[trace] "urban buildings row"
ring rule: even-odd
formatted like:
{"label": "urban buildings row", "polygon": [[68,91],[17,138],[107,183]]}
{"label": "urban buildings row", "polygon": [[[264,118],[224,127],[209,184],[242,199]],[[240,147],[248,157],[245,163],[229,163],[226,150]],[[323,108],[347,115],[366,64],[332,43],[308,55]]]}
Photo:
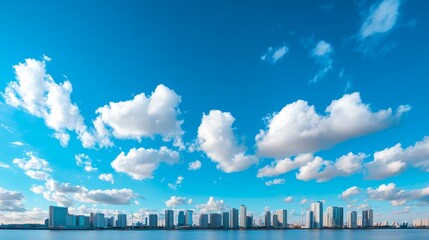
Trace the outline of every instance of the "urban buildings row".
{"label": "urban buildings row", "polygon": [[323,212],[323,203],[319,201],[311,204],[311,208],[306,214],[306,220],[305,227],[310,229],[333,228],[359,228],[357,227],[363,228],[374,227],[373,218],[373,209],[362,210],[362,214],[360,219],[358,219],[357,212],[355,211],[348,212],[347,215],[346,225],[344,227],[344,212],[343,207],[337,207],[335,206],[327,208],[326,212]]}
{"label": "urban buildings row", "polygon": [[121,228],[127,228],[127,214],[117,214],[116,217],[108,217],[107,219],[103,213],[90,213],[90,216],[78,215],[68,214],[68,207],[49,206],[49,218],[45,220],[45,226],[51,228],[79,228],[83,229],[92,228],[114,228],[112,227]]}

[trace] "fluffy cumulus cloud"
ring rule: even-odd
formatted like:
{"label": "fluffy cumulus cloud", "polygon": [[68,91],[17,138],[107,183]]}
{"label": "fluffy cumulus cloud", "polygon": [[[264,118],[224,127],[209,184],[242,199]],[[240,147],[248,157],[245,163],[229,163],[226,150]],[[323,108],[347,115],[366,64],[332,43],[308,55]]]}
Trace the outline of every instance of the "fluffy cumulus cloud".
{"label": "fluffy cumulus cloud", "polygon": [[175,182],[176,183],[169,183],[168,186],[170,189],[175,190],[176,190],[181,187],[181,185],[184,179],[184,177],[180,175]]}
{"label": "fluffy cumulus cloud", "polygon": [[315,180],[318,182],[324,182],[328,181],[333,178],[341,176],[349,176],[361,172],[362,168],[362,162],[367,156],[362,153],[356,155],[352,153],[348,153],[347,155],[342,156],[335,161],[324,160],[320,157],[316,157],[305,165],[300,167],[299,171],[296,175],[297,179],[306,181],[311,180]]}
{"label": "fluffy cumulus cloud", "polygon": [[342,200],[347,200],[351,198],[352,197],[359,195],[361,191],[359,190],[361,189],[356,186],[352,186],[354,187],[351,187],[342,192],[339,196],[339,198],[344,199]]}
{"label": "fluffy cumulus cloud", "polygon": [[270,186],[284,184],[286,182],[285,179],[279,178],[277,179],[275,179],[267,181],[265,183],[266,186]]}
{"label": "fluffy cumulus cloud", "polygon": [[44,119],[46,125],[55,131],[53,136],[59,140],[62,146],[67,146],[70,138],[68,131],[73,131],[77,133],[78,137],[82,139],[88,132],[77,105],[72,102],[70,96],[72,92],[72,85],[70,81],[65,80],[61,83],[55,82],[52,76],[47,73],[45,60],[41,61],[33,59],[26,59],[24,63],[20,63],[14,66],[16,81],[9,82],[3,94],[7,104],[17,108],[20,108],[37,117]]}
{"label": "fluffy cumulus cloud", "polygon": [[310,81],[310,83],[315,83],[322,79],[332,68],[333,61],[332,58],[333,52],[333,48],[330,44],[323,40],[320,40],[315,46],[312,50],[311,55],[316,61],[320,68],[320,69],[316,74]]}
{"label": "fluffy cumulus cloud", "polygon": [[274,161],[269,165],[267,165],[262,168],[258,170],[257,177],[272,177],[280,175],[301,167],[305,165],[309,162],[313,160],[314,158],[312,154],[301,154],[303,155],[299,155],[293,160],[289,158]]}
{"label": "fluffy cumulus cloud", "polygon": [[402,172],[409,167],[412,167],[420,169],[425,172],[429,172],[429,137],[425,137],[422,141],[415,142],[415,144],[404,149],[402,147],[399,143],[392,147],[374,153],[374,157],[373,161],[366,163],[365,167],[367,170],[368,176],[367,174],[368,179],[383,179],[400,174]]}
{"label": "fluffy cumulus cloud", "polygon": [[388,184],[383,184],[376,188],[367,188],[367,194],[370,199],[379,200],[383,200],[388,201],[394,206],[403,205],[410,202],[417,202],[421,204],[428,205],[429,203],[429,187],[424,188],[420,189],[410,190],[405,190],[397,188],[395,183],[390,183]]}
{"label": "fluffy cumulus cloud", "polygon": [[0,214],[0,222],[4,223],[17,224],[24,224],[31,223],[38,224],[43,223],[43,222],[49,215],[47,210],[43,210],[39,208],[34,208],[23,212],[24,211],[14,212],[4,212]]}
{"label": "fluffy cumulus cloud", "polygon": [[[306,101],[300,100],[287,105],[279,112],[272,115],[268,120],[268,125],[266,130],[261,130],[256,139],[259,155],[267,157],[281,158],[298,154],[315,152],[324,149],[328,149],[343,141],[375,132],[389,127],[398,122],[402,114],[410,109],[410,106],[400,105],[394,114],[390,108],[373,112],[368,104],[363,103],[358,92],[350,94],[345,94],[342,98],[333,101],[326,109],[326,115],[321,115],[316,112],[314,106],[310,106]],[[345,126],[344,122],[348,122]]]}
{"label": "fluffy cumulus cloud", "polygon": [[29,160],[17,158],[16,157],[13,161],[14,164],[25,171],[25,174],[34,179],[39,180],[45,180],[49,178],[50,176],[49,172],[53,171],[49,168],[49,165],[47,161],[36,156],[31,152],[27,152],[26,154]]}
{"label": "fluffy cumulus cloud", "polygon": [[359,34],[362,39],[376,35],[386,33],[390,31],[394,27],[398,17],[399,13],[399,9],[401,2],[400,0],[383,0],[377,2],[372,5],[368,13],[368,15],[363,23],[361,28]]}
{"label": "fluffy cumulus cloud", "polygon": [[149,149],[141,148],[137,149],[133,148],[126,154],[122,151],[111,164],[114,170],[121,173],[125,173],[132,177],[133,179],[140,180],[151,178],[153,178],[153,173],[158,167],[160,163],[174,164],[178,163],[179,159],[179,153],[175,151],[171,150],[164,146],[159,149]]}
{"label": "fluffy cumulus cloud", "polygon": [[192,199],[189,199],[186,197],[171,196],[169,200],[165,201],[165,205],[170,208],[177,208],[175,207],[183,205],[188,204],[192,204]]}
{"label": "fluffy cumulus cloud", "polygon": [[259,58],[263,61],[266,61],[271,63],[275,63],[285,56],[285,55],[289,50],[289,48],[285,45],[277,48],[269,47],[265,53]]}
{"label": "fluffy cumulus cloud", "polygon": [[181,138],[183,131],[181,128],[183,121],[178,119],[180,112],[178,106],[181,101],[181,97],[172,90],[163,85],[158,85],[151,96],[147,96],[143,93],[136,95],[132,100],[117,102],[110,102],[109,104],[97,109],[98,117],[99,121],[113,130],[113,135],[118,138],[123,139],[134,139],[141,140],[142,137],[152,137],[155,135],[160,135],[166,140],[174,139],[176,145],[183,148]]}
{"label": "fluffy cumulus cloud", "polygon": [[293,201],[294,200],[292,196],[287,196],[289,197],[284,198],[284,200],[283,200],[285,203],[289,203]]}
{"label": "fluffy cumulus cloud", "polygon": [[98,178],[103,181],[110,182],[112,185],[114,182],[114,178],[112,174],[110,173],[106,174],[102,173],[104,174],[100,174]]}
{"label": "fluffy cumulus cloud", "polygon": [[203,115],[201,124],[198,129],[198,141],[200,147],[212,161],[217,163],[217,168],[228,173],[241,171],[247,169],[252,165],[258,163],[258,159],[254,156],[246,154],[246,147],[238,144],[235,135],[234,135],[232,126],[235,120],[231,113],[217,110],[211,110],[208,115]]}
{"label": "fluffy cumulus cloud", "polygon": [[197,160],[193,162],[190,162],[188,165],[188,170],[195,171],[201,168],[202,163],[200,162],[202,161]]}
{"label": "fluffy cumulus cloud", "polygon": [[218,212],[226,209],[226,207],[223,200],[214,200],[216,199],[212,196],[210,196],[208,201],[205,203],[196,205],[196,208],[199,209],[199,213]]}
{"label": "fluffy cumulus cloud", "polygon": [[52,179],[48,179],[44,185],[32,185],[31,191],[37,194],[41,194],[46,200],[55,202],[61,206],[73,206],[77,202],[88,203],[120,205],[130,205],[132,199],[133,199],[139,196],[131,190],[126,188],[122,189],[94,190],[89,190],[83,186],[76,186],[69,183],[61,183]]}
{"label": "fluffy cumulus cloud", "polygon": [[92,165],[92,161],[90,157],[88,155],[82,154],[76,154],[75,157],[76,165],[80,167],[83,167],[85,171],[89,172],[93,171],[97,171],[98,169]]}
{"label": "fluffy cumulus cloud", "polygon": [[24,196],[21,192],[11,191],[0,187],[0,211],[17,212],[21,212],[25,211],[24,204],[23,205],[24,200]]}

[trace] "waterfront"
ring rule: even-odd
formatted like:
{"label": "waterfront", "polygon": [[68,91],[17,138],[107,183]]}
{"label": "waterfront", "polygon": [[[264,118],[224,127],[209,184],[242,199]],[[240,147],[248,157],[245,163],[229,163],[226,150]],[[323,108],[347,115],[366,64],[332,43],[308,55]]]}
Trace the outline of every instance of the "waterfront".
{"label": "waterfront", "polygon": [[350,240],[359,239],[384,240],[387,238],[390,240],[406,240],[410,239],[417,240],[424,240],[429,239],[429,230],[417,229],[384,229],[362,230],[328,230],[281,230],[261,231],[255,230],[239,231],[227,230],[223,231],[215,230],[186,230],[180,231],[158,230],[135,231],[131,230],[103,230],[99,231],[71,230],[0,230],[0,240],[12,239],[17,240],[37,239],[40,240],[55,240],[59,239],[64,240],[87,239],[95,240],[120,239],[134,240],[147,239],[155,240],[159,239],[180,240],[246,240],[273,239],[294,239],[307,240],[319,239],[326,240],[335,239]]}

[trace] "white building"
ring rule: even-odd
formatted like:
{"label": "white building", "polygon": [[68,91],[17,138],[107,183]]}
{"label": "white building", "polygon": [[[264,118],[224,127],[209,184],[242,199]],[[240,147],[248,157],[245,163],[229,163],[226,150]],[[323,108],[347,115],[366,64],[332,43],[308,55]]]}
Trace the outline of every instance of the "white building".
{"label": "white building", "polygon": [[240,223],[239,223],[241,228],[247,228],[247,209],[245,205],[241,205],[240,208]]}
{"label": "white building", "polygon": [[276,211],[279,225],[278,227],[281,228],[285,228],[283,229],[287,228],[288,225],[287,220],[287,210],[281,209]]}
{"label": "white building", "polygon": [[352,211],[347,213],[347,228],[357,228],[357,213],[356,211]]}
{"label": "white building", "polygon": [[313,213],[313,227],[316,228],[323,228],[323,203],[319,201],[318,202],[312,203],[311,206],[311,210]]}

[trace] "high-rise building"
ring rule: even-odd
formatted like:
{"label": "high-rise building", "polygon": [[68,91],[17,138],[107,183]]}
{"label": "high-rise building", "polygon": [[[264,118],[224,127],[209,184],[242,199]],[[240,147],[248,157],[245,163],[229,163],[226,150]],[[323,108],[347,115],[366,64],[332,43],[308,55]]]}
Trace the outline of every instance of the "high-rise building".
{"label": "high-rise building", "polygon": [[185,217],[185,225],[191,227],[193,224],[193,211],[191,210],[186,210]]}
{"label": "high-rise building", "polygon": [[103,213],[95,213],[93,216],[93,227],[96,228],[104,228],[106,227],[105,216]]}
{"label": "high-rise building", "polygon": [[319,201],[316,202],[311,204],[311,210],[313,213],[313,227],[316,228],[323,228],[323,203]]}
{"label": "high-rise building", "polygon": [[149,227],[158,227],[158,218],[157,214],[149,214]]}
{"label": "high-rise building", "polygon": [[272,227],[276,229],[279,228],[280,228],[280,226],[278,216],[276,212],[275,211],[272,215]]}
{"label": "high-rise building", "polygon": [[326,218],[323,220],[327,222],[325,222],[325,226],[331,228],[342,228],[344,223],[343,218],[343,208],[341,207],[337,207],[333,206],[335,207],[328,207],[326,213]]}
{"label": "high-rise building", "polygon": [[347,228],[357,228],[357,213],[356,211],[352,211],[347,213]]}
{"label": "high-rise building", "polygon": [[78,215],[77,217],[76,215],[77,225],[80,228],[88,228],[90,227],[89,218],[88,216]]}
{"label": "high-rise building", "polygon": [[362,227],[364,228],[368,227],[372,227],[373,225],[373,211],[372,209],[362,210]]}
{"label": "high-rise building", "polygon": [[306,221],[305,228],[311,229],[314,228],[314,219],[313,212],[311,211],[307,211],[306,216]]}
{"label": "high-rise building", "polygon": [[239,223],[241,228],[247,228],[247,209],[245,205],[241,205],[240,208],[240,223]]}
{"label": "high-rise building", "polygon": [[68,214],[66,218],[66,225],[70,227],[75,227],[77,224],[76,216],[72,214]]}
{"label": "high-rise building", "polygon": [[67,224],[68,208],[66,207],[50,206],[49,209],[49,227],[54,228],[61,227],[65,227]]}
{"label": "high-rise building", "polygon": [[210,227],[213,228],[219,228],[221,227],[222,215],[219,213],[210,213]]}
{"label": "high-rise building", "polygon": [[112,216],[108,218],[105,218],[105,227],[110,228],[114,227],[115,223],[114,225],[115,220],[114,222],[114,217]]}
{"label": "high-rise building", "polygon": [[234,208],[231,208],[230,213],[230,228],[235,229],[239,228],[239,214],[238,209]]}
{"label": "high-rise building", "polygon": [[287,220],[287,210],[281,209],[276,211],[277,215],[277,217],[279,225],[278,227],[281,228],[286,229],[288,225]]}
{"label": "high-rise building", "polygon": [[271,212],[267,210],[265,213],[265,227],[267,228],[271,228],[272,224],[271,223]]}
{"label": "high-rise building", "polygon": [[172,210],[165,210],[165,226],[163,227],[168,228],[174,228],[174,211]]}
{"label": "high-rise building", "polygon": [[344,224],[344,212],[343,207],[336,207],[334,210],[334,219],[335,227],[338,228],[343,228]]}
{"label": "high-rise building", "polygon": [[121,228],[126,228],[127,226],[127,215],[125,214],[118,214],[117,217],[116,223],[116,227]]}
{"label": "high-rise building", "polygon": [[209,225],[207,224],[209,224],[208,219],[208,214],[200,214],[199,221],[199,227],[202,228],[208,228]]}
{"label": "high-rise building", "polygon": [[181,226],[185,226],[185,215],[184,211],[179,211],[178,216],[178,224],[176,225]]}
{"label": "high-rise building", "polygon": [[246,228],[253,228],[253,224],[254,226],[253,221],[253,216],[246,216]]}
{"label": "high-rise building", "polygon": [[222,226],[225,230],[226,229],[230,227],[229,219],[230,217],[228,212],[223,212],[222,215]]}

